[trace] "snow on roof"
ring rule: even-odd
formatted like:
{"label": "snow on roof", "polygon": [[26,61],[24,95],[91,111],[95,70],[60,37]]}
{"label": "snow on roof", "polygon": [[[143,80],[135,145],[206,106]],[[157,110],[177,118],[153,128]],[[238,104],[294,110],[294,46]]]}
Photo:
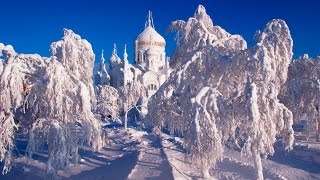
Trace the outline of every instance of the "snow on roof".
{"label": "snow on roof", "polygon": [[165,39],[152,27],[151,26],[147,26],[143,32],[139,35],[137,39],[139,41],[137,42],[141,42],[150,43],[152,40],[152,42],[156,42],[165,43]]}
{"label": "snow on roof", "polygon": [[151,11],[149,11],[144,31],[139,35],[137,39],[139,43],[140,44],[144,45],[149,44],[151,44],[151,42],[155,44],[165,44],[165,39],[155,30],[153,20]]}

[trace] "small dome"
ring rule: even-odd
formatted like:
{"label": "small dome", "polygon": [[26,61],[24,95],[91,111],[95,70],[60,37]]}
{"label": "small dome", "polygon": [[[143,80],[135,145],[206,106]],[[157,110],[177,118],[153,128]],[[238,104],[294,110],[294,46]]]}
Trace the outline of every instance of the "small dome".
{"label": "small dome", "polygon": [[110,60],[110,63],[111,65],[120,64],[121,61],[117,54],[117,50],[116,45],[115,43],[114,46],[112,54],[109,60]]}
{"label": "small dome", "polygon": [[156,46],[164,47],[166,42],[165,41],[165,40],[153,27],[149,26],[147,26],[143,32],[138,36],[137,40],[139,45],[147,45],[151,43],[152,40],[152,44]]}
{"label": "small dome", "polygon": [[109,59],[111,64],[119,64],[120,63],[120,59],[116,54],[112,54],[110,58],[111,59]]}

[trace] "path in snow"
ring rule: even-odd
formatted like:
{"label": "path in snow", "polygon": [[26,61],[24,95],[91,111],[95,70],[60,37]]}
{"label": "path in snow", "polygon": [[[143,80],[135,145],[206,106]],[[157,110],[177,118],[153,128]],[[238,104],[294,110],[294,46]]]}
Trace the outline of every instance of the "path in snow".
{"label": "path in snow", "polygon": [[102,180],[110,179],[117,180],[122,180],[126,179],[131,170],[134,166],[136,162],[137,157],[137,153],[136,152],[132,152],[127,154],[108,163],[104,163],[104,164],[98,167],[91,170],[83,171],[82,171],[78,174],[70,177],[69,180],[89,180],[87,179]]}
{"label": "path in snow", "polygon": [[172,170],[166,158],[166,156],[163,151],[160,138],[152,134],[148,134],[150,135],[146,135],[142,136],[141,140],[140,149],[140,153],[138,157],[138,160],[136,165],[130,174],[128,178],[128,179],[132,180],[141,179],[155,179],[168,180],[173,179]]}
{"label": "path in snow", "polygon": [[[80,170],[76,175],[71,176],[67,179],[72,180],[85,180],[89,179],[100,180],[110,179],[115,180],[122,180],[126,179],[137,162],[138,156],[137,146],[138,144],[137,139],[132,137],[131,133],[123,129],[113,129],[109,131],[110,144],[104,148],[100,153],[81,153],[86,155],[83,157],[85,164],[93,167],[87,170],[80,168],[81,172]],[[141,133],[136,133],[139,138]],[[74,167],[79,168],[78,165]],[[87,163],[92,163],[90,165]]]}
{"label": "path in snow", "polygon": [[182,146],[179,138],[174,138],[170,136],[163,133],[161,136],[163,149],[166,156],[172,169],[172,173],[174,177],[174,179],[182,180],[186,180],[201,179],[201,172],[199,168],[193,166],[189,163],[187,161],[185,157],[185,153],[186,153]]}
{"label": "path in snow", "polygon": [[[171,168],[162,149],[160,138],[155,135],[129,128],[128,130],[120,129],[109,129],[109,133],[110,143],[99,152],[91,152],[88,148],[84,147],[79,150],[81,161],[75,165],[71,164],[67,170],[59,170],[57,179],[80,180],[93,179],[98,180],[113,179],[111,180],[138,179],[163,179],[168,180],[173,179]],[[35,160],[29,160],[23,156],[15,160],[15,166],[10,173],[4,176],[0,176],[0,180],[5,180],[22,179],[26,180],[45,179],[46,169],[46,164],[47,156],[44,154],[35,155]]]}

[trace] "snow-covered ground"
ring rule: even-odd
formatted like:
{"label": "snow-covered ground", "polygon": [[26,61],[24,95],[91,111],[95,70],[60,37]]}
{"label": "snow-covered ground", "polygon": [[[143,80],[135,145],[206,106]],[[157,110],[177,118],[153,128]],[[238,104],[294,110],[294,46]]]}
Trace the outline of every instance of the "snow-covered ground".
{"label": "snow-covered ground", "polygon": [[[81,148],[80,153],[81,159],[79,165],[70,165],[67,170],[58,172],[58,177],[61,179],[110,179],[126,179],[137,162],[137,160],[139,153],[137,145],[138,143],[138,139],[133,137],[130,133],[120,129],[110,129],[109,134],[110,139],[108,145],[99,152],[95,153],[86,148]],[[0,179],[20,179],[22,178],[28,180],[41,179],[45,179],[46,163],[47,157],[39,154],[34,156],[34,160],[29,160],[23,156],[15,160],[14,166],[11,172],[6,175],[1,177]]]}
{"label": "snow-covered ground", "polygon": [[[82,180],[89,179],[114,179],[112,180],[130,179],[134,180],[139,179],[201,179],[201,170],[191,165],[185,155],[185,151],[182,145],[183,140],[179,138],[163,134],[160,137],[151,133],[145,131],[132,128],[125,130],[121,127],[117,128],[107,128],[109,138],[108,145],[99,152],[93,152],[83,146],[80,151],[81,159],[79,164],[75,165],[70,165],[67,170],[58,172],[58,179]],[[320,166],[303,161],[302,159],[294,158],[288,154],[280,152],[263,161],[264,175],[265,179],[320,179]],[[242,157],[238,151],[225,148],[223,160],[217,164],[215,168],[210,170],[211,179],[255,179],[255,169],[251,158]],[[25,141],[19,140],[19,147],[16,151],[18,157],[14,162],[13,169],[6,175],[1,175],[0,180],[22,179],[26,180],[45,179],[47,157],[43,154],[38,154],[34,155],[34,160],[30,160],[24,156]]]}
{"label": "snow-covered ground", "polygon": [[[320,179],[320,166],[315,164],[311,164],[303,161],[299,159],[294,158],[287,154],[277,153],[275,155],[263,161],[264,175],[265,179]],[[226,148],[225,149],[224,156],[222,161],[218,163],[214,169],[211,169],[210,173],[213,179],[255,179],[255,173],[254,166],[252,158],[241,157],[240,152]],[[184,155],[184,150],[182,149],[181,140],[178,138],[174,138],[163,134],[163,138],[162,142],[164,151],[168,159],[173,170],[173,174],[176,179],[197,179],[201,177],[200,169],[191,166],[187,161]]]}
{"label": "snow-covered ground", "polygon": [[173,179],[172,172],[171,168],[161,145],[161,141],[160,138],[153,134],[145,134],[145,135],[141,137],[139,148],[139,153],[138,160],[135,166],[132,170],[128,178],[133,180],[138,179],[166,179],[168,180]]}

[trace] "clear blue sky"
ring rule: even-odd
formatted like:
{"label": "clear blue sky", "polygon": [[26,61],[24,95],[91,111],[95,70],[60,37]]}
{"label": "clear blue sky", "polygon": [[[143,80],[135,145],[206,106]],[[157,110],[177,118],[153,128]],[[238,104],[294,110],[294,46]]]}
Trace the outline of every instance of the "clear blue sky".
{"label": "clear blue sky", "polygon": [[254,45],[253,36],[256,30],[263,28],[268,21],[275,18],[285,19],[290,28],[294,42],[294,51],[295,57],[308,53],[312,56],[320,55],[320,2],[317,0],[261,0],[257,1],[249,0],[203,0],[199,1],[193,0],[92,0],[56,0],[52,1],[38,0],[0,0],[0,12],[1,16],[0,29],[0,42],[13,45],[15,49],[18,53],[37,53],[43,56],[50,56],[49,48],[51,43],[60,39],[63,35],[62,28],[69,28],[89,41],[92,45],[96,56],[96,60],[100,58],[101,49],[105,49],[105,53],[106,59],[108,59],[115,41],[118,45],[118,51],[122,58],[122,50],[125,43],[128,43],[128,49],[131,62],[133,58],[133,43],[137,36],[143,30],[148,9],[152,10],[155,25],[158,32],[166,37],[168,55],[172,55],[175,45],[172,35],[166,34],[167,28],[171,21],[179,19],[186,20],[192,15],[199,4],[203,4],[206,8],[208,13],[213,20],[214,24],[221,26],[229,32],[242,35],[246,40],[250,46]]}

